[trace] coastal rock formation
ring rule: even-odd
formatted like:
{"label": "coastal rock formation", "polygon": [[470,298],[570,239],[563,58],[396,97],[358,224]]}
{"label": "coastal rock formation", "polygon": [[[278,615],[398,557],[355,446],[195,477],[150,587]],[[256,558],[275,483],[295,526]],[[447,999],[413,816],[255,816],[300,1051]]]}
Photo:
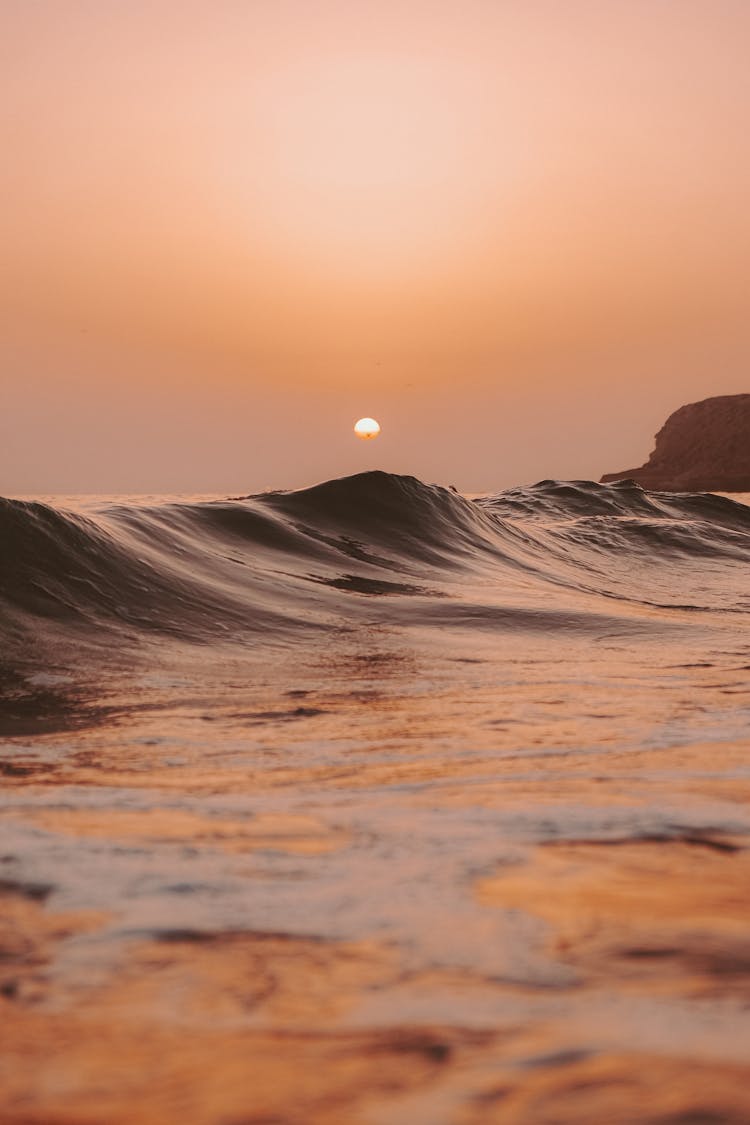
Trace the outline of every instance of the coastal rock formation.
{"label": "coastal rock formation", "polygon": [[750,491],[750,393],[713,397],[681,407],[670,416],[656,436],[654,450],[645,464],[639,468],[606,474],[600,478],[602,483],[630,477],[645,488],[672,491],[712,491],[741,492]]}

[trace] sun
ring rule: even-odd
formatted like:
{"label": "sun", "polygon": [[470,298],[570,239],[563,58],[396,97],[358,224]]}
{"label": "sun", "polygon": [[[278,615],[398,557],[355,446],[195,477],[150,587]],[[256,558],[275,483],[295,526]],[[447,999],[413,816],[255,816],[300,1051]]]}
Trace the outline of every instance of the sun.
{"label": "sun", "polygon": [[363,417],[357,421],[354,427],[354,432],[359,439],[368,440],[376,438],[380,433],[381,428],[379,424],[375,419],[368,417]]}

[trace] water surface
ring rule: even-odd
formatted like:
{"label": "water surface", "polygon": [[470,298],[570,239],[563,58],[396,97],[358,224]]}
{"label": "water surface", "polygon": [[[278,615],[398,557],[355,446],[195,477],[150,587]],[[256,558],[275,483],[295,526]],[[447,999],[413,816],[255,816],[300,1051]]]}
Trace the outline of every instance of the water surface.
{"label": "water surface", "polygon": [[4,1121],[19,1123],[403,1124],[743,1122],[749,1121],[750,948],[747,889],[750,872],[750,508],[738,497],[647,493],[631,483],[547,482],[474,499],[406,477],[370,472],[297,492],[235,498],[56,498],[0,501],[0,772],[0,1036]]}

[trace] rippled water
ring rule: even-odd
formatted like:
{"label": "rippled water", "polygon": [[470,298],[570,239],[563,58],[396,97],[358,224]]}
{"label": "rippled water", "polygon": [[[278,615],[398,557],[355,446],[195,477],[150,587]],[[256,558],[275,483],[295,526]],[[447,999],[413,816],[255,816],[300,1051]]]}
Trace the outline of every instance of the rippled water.
{"label": "rippled water", "polygon": [[749,1120],[750,940],[747,888],[750,871],[750,508],[738,498],[647,493],[631,483],[547,482],[473,500],[411,478],[371,472],[298,492],[229,499],[88,498],[0,502],[1,731],[0,882],[6,914],[0,928],[0,1075],[9,1122],[392,1123],[745,1122]]}

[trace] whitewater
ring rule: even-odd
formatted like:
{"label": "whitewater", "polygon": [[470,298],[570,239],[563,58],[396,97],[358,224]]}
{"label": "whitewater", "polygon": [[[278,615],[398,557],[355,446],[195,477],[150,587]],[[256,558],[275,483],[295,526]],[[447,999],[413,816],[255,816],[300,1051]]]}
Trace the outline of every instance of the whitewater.
{"label": "whitewater", "polygon": [[0,1087],[4,1122],[28,1125],[221,1125],[526,1125],[744,1123],[750,1120],[750,910],[750,507],[746,496],[646,492],[633,482],[546,481],[476,498],[408,477],[373,471],[295,491],[235,497],[77,497],[0,500]]}

